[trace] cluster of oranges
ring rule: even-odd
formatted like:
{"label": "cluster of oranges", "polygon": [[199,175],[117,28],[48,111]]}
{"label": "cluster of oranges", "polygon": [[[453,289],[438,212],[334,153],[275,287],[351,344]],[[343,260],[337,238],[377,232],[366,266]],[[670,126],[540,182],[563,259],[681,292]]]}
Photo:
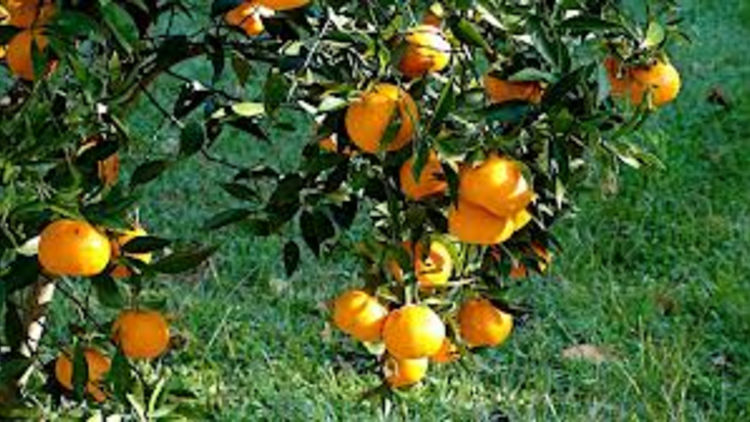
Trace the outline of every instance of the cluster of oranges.
{"label": "cluster of oranges", "polygon": [[14,75],[25,80],[34,80],[33,49],[35,44],[40,52],[46,49],[49,42],[45,32],[45,27],[55,14],[55,6],[51,0],[5,0],[0,6],[0,25],[8,25],[21,29],[12,39],[6,47],[0,47],[0,59],[4,56],[11,71]]}
{"label": "cluster of oranges", "polygon": [[[407,304],[391,311],[375,297],[362,290],[350,290],[338,297],[333,304],[333,320],[336,327],[357,340],[370,343],[383,342],[387,353],[384,359],[384,373],[386,382],[393,388],[405,387],[420,382],[425,376],[430,362],[437,363],[448,363],[457,360],[460,356],[459,349],[454,340],[450,339],[446,325],[438,314],[425,304]],[[486,299],[476,298],[468,300],[462,304],[456,315],[446,316],[457,320],[457,336],[470,348],[479,347],[493,347],[502,344],[510,335],[513,325],[513,317],[499,309]]]}
{"label": "cluster of oranges", "polygon": [[[86,221],[67,219],[61,219],[53,222],[44,228],[40,235],[38,250],[38,258],[43,270],[50,276],[92,277],[108,270],[111,277],[119,278],[131,276],[131,269],[117,261],[122,255],[147,263],[151,261],[151,253],[135,254],[121,252],[122,246],[136,237],[148,235],[139,227],[115,234],[110,238]],[[163,315],[157,311],[141,309],[123,309],[112,324],[112,340],[121,350],[125,356],[135,359],[153,359],[163,354],[168,348],[170,339],[169,326]],[[88,379],[86,390],[92,398],[99,401],[105,400],[106,395],[99,385],[110,367],[110,360],[100,351],[93,347],[88,347],[83,350],[88,367]],[[56,380],[65,388],[72,389],[72,378],[73,366],[69,351],[63,351],[55,363]]]}
{"label": "cluster of oranges", "polygon": [[224,19],[228,25],[237,27],[241,29],[249,36],[257,36],[264,32],[265,28],[263,19],[274,15],[276,11],[282,11],[294,9],[307,5],[311,0],[250,0],[244,2],[224,15]]}

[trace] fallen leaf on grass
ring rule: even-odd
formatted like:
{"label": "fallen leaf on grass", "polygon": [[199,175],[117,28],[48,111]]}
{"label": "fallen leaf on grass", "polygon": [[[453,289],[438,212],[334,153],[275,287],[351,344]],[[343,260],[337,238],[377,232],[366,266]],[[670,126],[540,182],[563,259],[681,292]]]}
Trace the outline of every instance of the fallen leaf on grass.
{"label": "fallen leaf on grass", "polygon": [[610,348],[603,346],[598,346],[590,344],[579,344],[564,349],[561,353],[562,358],[571,360],[575,359],[588,361],[592,363],[599,364],[613,360],[614,356]]}

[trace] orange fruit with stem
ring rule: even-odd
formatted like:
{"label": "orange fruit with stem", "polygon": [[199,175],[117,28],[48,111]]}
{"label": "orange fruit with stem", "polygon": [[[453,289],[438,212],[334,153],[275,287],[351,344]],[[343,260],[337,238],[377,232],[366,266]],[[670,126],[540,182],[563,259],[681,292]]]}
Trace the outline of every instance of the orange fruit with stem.
{"label": "orange fruit with stem", "polygon": [[405,47],[398,66],[399,70],[406,76],[411,78],[421,77],[430,72],[438,72],[446,68],[450,61],[451,55],[451,46],[446,40],[441,30],[437,27],[430,25],[420,25],[409,30],[404,39]]}
{"label": "orange fruit with stem", "polygon": [[513,235],[515,228],[513,219],[508,217],[500,217],[489,212],[483,208],[475,205],[467,201],[459,199],[458,205],[451,208],[448,217],[449,233],[465,243],[483,245],[492,245],[502,243],[508,239]]}
{"label": "orange fruit with stem", "polygon": [[[407,92],[395,85],[384,83],[376,84],[371,90],[364,93],[356,100],[349,105],[345,115],[345,124],[348,135],[352,142],[362,150],[369,153],[375,153],[381,150],[394,151],[402,148],[411,142],[416,126],[419,121],[419,114],[416,104]],[[387,134],[389,139],[384,139]]]}
{"label": "orange fruit with stem", "polygon": [[641,104],[647,95],[651,95],[652,104],[658,107],[673,101],[678,95],[681,88],[681,79],[679,73],[675,67],[667,61],[657,61],[650,65],[629,67],[621,65],[614,57],[608,57],[605,62],[612,95],[616,97],[629,97],[632,104]]}
{"label": "orange fruit with stem", "polygon": [[163,315],[156,311],[131,309],[121,311],[112,327],[112,339],[121,349],[126,357],[138,359],[153,359],[163,354],[168,348],[170,339],[169,326]]}
{"label": "orange fruit with stem", "polygon": [[44,228],[40,235],[38,258],[41,265],[49,273],[55,275],[78,276],[92,276],[100,273],[105,269],[110,259],[111,249],[108,239],[87,222],[79,220],[63,219],[53,222]]}
{"label": "orange fruit with stem", "polygon": [[522,173],[519,165],[514,160],[496,155],[492,155],[479,165],[474,167],[467,167],[463,169],[460,175],[459,198],[465,201],[481,207],[495,215],[502,217],[513,217],[520,211],[526,208],[533,199],[534,194]]}
{"label": "orange fruit with stem", "polygon": [[[106,399],[106,395],[99,385],[109,370],[110,368],[110,360],[100,352],[93,348],[85,348],[83,352],[88,371],[88,377],[85,388],[86,392],[98,402],[102,402]],[[73,390],[73,363],[70,356],[63,352],[57,358],[54,369],[55,373],[55,377],[59,384],[68,390]]]}
{"label": "orange fruit with stem", "polygon": [[497,104],[512,101],[525,101],[534,104],[540,104],[544,93],[543,85],[539,82],[535,81],[510,81],[501,79],[487,74],[484,78],[484,85],[486,94],[491,103]]}
{"label": "orange fruit with stem", "polygon": [[414,178],[413,169],[414,157],[406,161],[402,166],[400,170],[400,181],[401,189],[405,196],[413,200],[419,200],[427,197],[444,193],[448,186],[444,176],[443,170],[440,161],[434,151],[430,151],[427,160],[423,167],[418,180]]}
{"label": "orange fruit with stem", "polygon": [[[111,259],[114,263],[121,255],[121,248],[127,243],[135,238],[148,236],[146,230],[137,225],[133,229],[123,232],[111,241],[111,246],[112,254]],[[130,269],[125,265],[117,263],[110,273],[111,276],[115,278],[123,278],[128,277],[132,274]],[[144,263],[149,264],[152,260],[152,253],[124,253],[123,255],[140,261]]]}
{"label": "orange fruit with stem", "polygon": [[380,340],[382,329],[388,313],[387,308],[381,304],[376,298],[361,290],[351,290],[339,296],[334,302],[333,319],[335,325],[342,331],[358,340],[368,342],[375,342]]}
{"label": "orange fruit with stem", "polygon": [[14,36],[9,43],[7,47],[6,60],[11,71],[15,76],[28,81],[34,80],[34,70],[32,50],[35,44],[39,51],[44,51],[48,44],[48,39],[39,30],[33,29],[25,29]]}
{"label": "orange fruit with stem", "polygon": [[473,299],[464,303],[461,307],[458,314],[458,319],[461,337],[471,347],[487,346],[492,347],[502,344],[509,336],[513,327],[513,319],[511,315],[497,308],[488,299]]}
{"label": "orange fruit with stem", "polygon": [[433,362],[442,364],[451,363],[457,361],[460,357],[460,353],[458,348],[450,339],[446,337],[439,351],[434,355],[429,358]]}
{"label": "orange fruit with stem", "polygon": [[387,351],[393,356],[399,359],[415,359],[428,357],[434,355],[439,351],[445,337],[445,325],[434,311],[425,305],[412,305],[404,306],[390,313],[385,322],[383,329],[383,337]]}
{"label": "orange fruit with stem", "polygon": [[386,381],[391,388],[399,388],[413,385],[419,382],[426,376],[429,365],[429,358],[407,359],[399,359],[392,356],[387,356],[384,366],[384,372]]}

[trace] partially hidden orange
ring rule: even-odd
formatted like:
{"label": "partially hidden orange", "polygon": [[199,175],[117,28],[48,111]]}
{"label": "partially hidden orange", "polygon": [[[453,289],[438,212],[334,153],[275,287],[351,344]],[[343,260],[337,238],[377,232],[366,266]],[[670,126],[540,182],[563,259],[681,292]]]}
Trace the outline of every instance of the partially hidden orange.
{"label": "partially hidden orange", "polygon": [[481,207],[497,216],[513,218],[519,212],[527,207],[534,198],[534,193],[523,175],[520,167],[514,160],[496,155],[493,155],[477,166],[467,167],[463,169],[460,175],[459,197],[460,199]]}
{"label": "partially hidden orange", "polygon": [[399,70],[406,76],[412,78],[423,76],[430,72],[438,72],[446,68],[450,61],[451,53],[451,46],[446,40],[442,32],[438,27],[426,24],[420,25],[408,31],[404,39],[405,45],[404,50],[399,63]]}
{"label": "partially hidden orange", "polygon": [[439,351],[434,355],[429,358],[433,362],[443,364],[451,363],[457,361],[460,357],[460,352],[458,348],[450,339],[446,337]]}
{"label": "partially hidden orange", "polygon": [[413,172],[414,157],[406,161],[402,166],[400,170],[400,181],[401,189],[405,196],[413,200],[419,200],[430,196],[442,194],[446,191],[447,185],[441,164],[436,153],[431,151],[426,162],[423,167],[419,176],[419,180],[415,179]]}
{"label": "partially hidden orange", "polygon": [[[139,226],[136,226],[131,229],[119,234],[116,238],[111,241],[111,247],[112,253],[111,260],[114,261],[122,255],[135,259],[147,264],[152,261],[152,253],[121,253],[121,249],[125,244],[138,237],[142,237],[149,236],[145,229]],[[117,263],[110,273],[111,276],[115,278],[123,278],[128,277],[132,274],[130,268],[122,264]]]}
{"label": "partially hidden orange", "polygon": [[[345,124],[348,135],[352,142],[362,150],[369,153],[375,153],[381,150],[395,151],[402,148],[411,142],[416,126],[419,121],[419,114],[416,104],[407,92],[395,85],[384,83],[376,84],[371,90],[364,93],[356,100],[349,105],[345,117]],[[382,139],[388,134],[389,140]],[[392,132],[388,130],[393,126]],[[382,144],[387,141],[386,145]]]}
{"label": "partially hidden orange", "polygon": [[32,49],[35,44],[40,51],[45,51],[48,44],[48,39],[38,29],[25,29],[14,36],[9,43],[7,47],[6,60],[11,71],[15,76],[28,81],[34,80],[34,69],[32,55]]}
{"label": "partially hidden orange", "polygon": [[539,82],[533,81],[510,81],[501,79],[487,74],[484,78],[484,85],[487,96],[491,103],[502,103],[512,101],[525,101],[534,104],[540,104],[544,91],[543,85]]}
{"label": "partially hidden orange", "polygon": [[457,206],[451,207],[448,217],[449,233],[465,243],[483,245],[492,245],[501,243],[509,239],[513,234],[515,229],[513,219],[508,217],[500,217],[491,213],[483,208],[461,199],[460,198]]}
{"label": "partially hidden orange", "polygon": [[368,342],[375,342],[380,340],[384,323],[388,314],[387,308],[381,304],[376,298],[361,290],[350,290],[339,296],[334,302],[333,319],[335,325],[339,329],[358,340]]}
{"label": "partially hidden orange", "polygon": [[471,347],[476,347],[487,346],[491,347],[501,345],[509,336],[513,327],[513,319],[511,315],[502,311],[494,306],[488,299],[474,299],[468,301],[462,305],[459,311],[458,319],[461,337]]}
{"label": "partially hidden orange", "polygon": [[[83,351],[88,370],[88,378],[85,389],[88,394],[98,402],[102,402],[106,399],[106,395],[100,387],[100,383],[103,379],[110,368],[110,360],[95,348],[85,348]],[[65,388],[69,390],[73,390],[73,363],[70,357],[65,353],[61,353],[58,357],[55,363],[55,377],[60,384]]]}
{"label": "partially hidden orange", "polygon": [[393,388],[400,388],[416,384],[426,376],[429,364],[429,358],[407,359],[398,359],[390,355],[386,360],[384,367],[384,371],[387,383]]}

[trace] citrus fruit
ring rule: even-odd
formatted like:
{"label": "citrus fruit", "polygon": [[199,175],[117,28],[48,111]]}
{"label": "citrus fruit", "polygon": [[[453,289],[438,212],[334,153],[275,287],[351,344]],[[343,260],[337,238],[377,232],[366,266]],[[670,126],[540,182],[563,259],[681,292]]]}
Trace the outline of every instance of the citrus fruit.
{"label": "citrus fruit", "polygon": [[605,67],[607,71],[612,95],[616,97],[628,96],[632,104],[640,104],[648,93],[651,93],[652,105],[657,106],[662,106],[674,100],[679,93],[681,86],[681,79],[679,73],[671,63],[664,61],[658,61],[648,66],[641,66],[627,67],[623,69],[617,59],[609,57],[605,61]]}
{"label": "citrus fruit", "polygon": [[41,52],[47,47],[48,43],[47,37],[41,34],[40,30],[25,29],[14,36],[9,43],[7,47],[6,59],[11,72],[18,77],[30,81],[34,79],[34,69],[32,55],[32,49],[34,42]]}
{"label": "citrus fruit", "polygon": [[497,78],[488,74],[484,78],[485,91],[491,103],[502,103],[512,101],[524,101],[535,104],[540,104],[544,91],[542,83],[534,81],[508,81]]}
{"label": "citrus fruit", "polygon": [[126,357],[141,359],[153,359],[164,353],[169,345],[170,336],[168,324],[162,314],[156,311],[144,310],[123,310],[114,322],[112,337],[114,342],[119,345]]}
{"label": "citrus fruit", "polygon": [[435,27],[440,28],[444,19],[445,15],[444,9],[440,3],[433,3],[427,11],[424,16],[422,22],[426,25],[430,25]]}
{"label": "citrus fruit", "polygon": [[[148,234],[144,228],[137,226],[132,229],[119,234],[116,238],[111,241],[111,249],[112,251],[111,260],[114,261],[121,256],[121,248],[130,241],[138,237],[146,237]],[[111,276],[115,278],[121,278],[128,277],[132,274],[130,268],[122,264],[116,264],[110,273]],[[123,255],[140,261],[147,264],[152,261],[152,253],[126,253]]]}
{"label": "citrus fruit", "polygon": [[528,206],[534,196],[533,192],[524,177],[518,164],[513,160],[503,157],[492,155],[479,165],[474,167],[467,167],[463,169],[460,175],[459,198],[481,207],[494,214],[501,217],[511,217]]}
{"label": "citrus fruit", "polygon": [[484,299],[475,299],[465,302],[459,310],[458,319],[461,337],[470,347],[489,346],[497,346],[504,342],[510,335],[513,325],[513,320],[511,315],[504,312],[492,305],[491,301]]}
{"label": "citrus fruit", "polygon": [[50,0],[41,1],[37,0],[9,0],[5,3],[7,12],[9,16],[8,24],[20,28],[26,28],[37,27],[45,25],[55,13],[55,7]]}
{"label": "citrus fruit", "polygon": [[[396,151],[411,142],[415,127],[419,120],[419,114],[416,105],[410,95],[396,85],[382,83],[376,85],[369,91],[364,93],[348,107],[345,117],[345,124],[347,132],[352,142],[365,152],[374,153],[380,150]],[[381,145],[385,134],[389,134],[388,145]],[[388,128],[394,124],[399,124],[398,128]]]}
{"label": "citrus fruit", "polygon": [[514,227],[514,231],[518,231],[524,228],[533,218],[532,214],[526,209],[522,209],[515,214],[512,219]]}
{"label": "citrus fruit", "polygon": [[[99,383],[110,369],[110,360],[100,352],[93,348],[85,348],[83,351],[88,370],[88,379],[86,385],[86,392],[90,394],[97,402],[101,402],[106,399],[106,395],[99,386]],[[65,353],[61,353],[58,357],[55,363],[55,377],[60,384],[65,388],[69,390],[73,390],[73,363],[70,357]]]}
{"label": "citrus fruit", "polygon": [[413,200],[417,200],[434,195],[441,194],[447,189],[447,183],[445,180],[441,164],[436,154],[431,151],[426,162],[423,167],[418,181],[414,178],[413,167],[414,157],[406,161],[402,166],[400,170],[400,181],[401,189],[405,196]]}
{"label": "citrus fruit", "polygon": [[279,11],[289,10],[298,8],[303,7],[310,3],[310,0],[258,0],[258,4],[272,10]]}
{"label": "citrus fruit", "polygon": [[514,224],[512,219],[507,217],[499,217],[472,203],[459,199],[458,206],[450,209],[448,217],[449,232],[461,241],[465,243],[484,245],[492,245],[501,243],[510,238],[514,231]]}
{"label": "citrus fruit", "polygon": [[40,236],[38,256],[40,264],[49,273],[55,275],[80,276],[93,276],[103,271],[108,264],[111,252],[110,244],[107,238],[88,223],[84,221],[63,219],[53,222],[45,227]]}
{"label": "citrus fruit", "polygon": [[372,342],[380,341],[382,328],[388,313],[387,308],[378,302],[376,298],[360,290],[351,290],[346,292],[337,298],[334,303],[333,321],[336,326],[344,332],[361,341]]}
{"label": "citrus fruit", "polygon": [[399,388],[409,386],[417,383],[425,377],[429,366],[429,358],[407,359],[398,359],[390,355],[386,360],[384,367],[384,371],[387,383],[393,388]]}
{"label": "citrus fruit", "polygon": [[453,268],[453,261],[449,251],[445,245],[437,241],[431,241],[429,252],[425,255],[423,251],[423,246],[421,242],[417,243],[415,250],[414,265],[415,272],[418,282],[421,287],[431,287],[445,285],[450,278]]}
{"label": "citrus fruit", "polygon": [[444,69],[449,64],[451,55],[451,46],[446,40],[440,29],[431,25],[420,25],[408,31],[405,37],[405,41],[406,45],[399,63],[399,70],[406,76],[412,78],[420,77],[430,72],[438,72]]}
{"label": "citrus fruit", "polygon": [[460,357],[460,353],[457,346],[448,338],[446,337],[441,346],[440,350],[434,355],[429,358],[433,362],[442,364],[456,362]]}
{"label": "citrus fruit", "polygon": [[262,19],[263,15],[267,15],[259,5],[255,2],[245,2],[225,14],[225,21],[230,25],[242,28],[248,36],[256,36],[262,33],[265,28]]}
{"label": "citrus fruit", "polygon": [[438,352],[445,338],[445,326],[437,314],[427,306],[421,305],[406,305],[388,315],[383,328],[383,337],[386,348],[390,354],[399,359],[417,359],[432,356]]}

